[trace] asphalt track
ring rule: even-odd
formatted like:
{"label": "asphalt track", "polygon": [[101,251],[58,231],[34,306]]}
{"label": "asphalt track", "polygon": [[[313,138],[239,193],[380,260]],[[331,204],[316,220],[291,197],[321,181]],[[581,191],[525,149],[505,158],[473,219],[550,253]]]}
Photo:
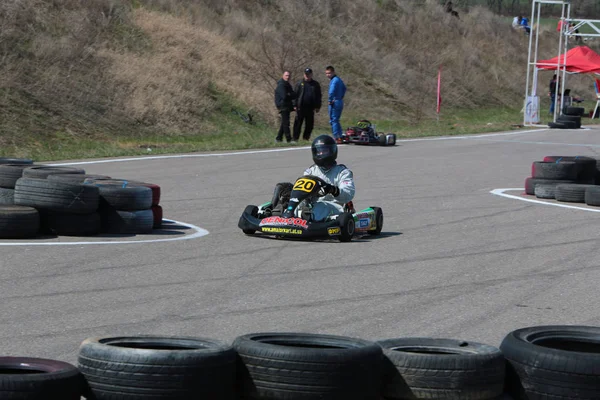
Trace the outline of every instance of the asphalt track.
{"label": "asphalt track", "polygon": [[372,339],[413,336],[448,337],[497,345],[512,329],[539,324],[576,324],[599,325],[600,279],[600,214],[590,207],[564,208],[522,201],[523,190],[495,190],[522,187],[533,163],[547,155],[600,155],[600,128],[582,130],[538,130],[474,136],[400,141],[394,148],[341,146],[339,161],[353,168],[357,188],[356,207],[382,206],[386,220],[381,237],[363,237],[350,243],[289,241],[244,236],[236,224],[244,206],[268,201],[276,182],[295,180],[311,162],[309,150],[198,154],[128,160],[102,160],[80,165],[88,172],[151,182],[161,185],[165,218],[175,221],[156,234],[133,237],[105,236],[97,238],[43,238],[33,242],[0,240],[0,354],[52,358],[75,363],[79,344],[87,337],[150,334],[210,337],[230,342],[239,334],[267,331],[298,331],[336,334]]}

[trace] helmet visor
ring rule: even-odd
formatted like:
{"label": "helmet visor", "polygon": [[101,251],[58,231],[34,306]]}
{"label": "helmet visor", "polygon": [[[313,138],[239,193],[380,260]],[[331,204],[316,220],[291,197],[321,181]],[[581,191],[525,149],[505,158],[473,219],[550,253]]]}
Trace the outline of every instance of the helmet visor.
{"label": "helmet visor", "polygon": [[332,146],[328,145],[316,145],[313,151],[314,158],[315,157],[319,159],[323,159],[327,157],[329,157],[333,155],[333,151]]}

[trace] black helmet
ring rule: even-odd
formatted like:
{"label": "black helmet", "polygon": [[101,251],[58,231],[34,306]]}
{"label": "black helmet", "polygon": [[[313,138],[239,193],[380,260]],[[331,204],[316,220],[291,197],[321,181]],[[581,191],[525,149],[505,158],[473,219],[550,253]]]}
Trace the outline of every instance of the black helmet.
{"label": "black helmet", "polygon": [[330,168],[334,166],[337,156],[338,151],[336,142],[331,136],[327,135],[321,135],[314,139],[312,143],[311,149],[314,163],[320,167],[326,168]]}

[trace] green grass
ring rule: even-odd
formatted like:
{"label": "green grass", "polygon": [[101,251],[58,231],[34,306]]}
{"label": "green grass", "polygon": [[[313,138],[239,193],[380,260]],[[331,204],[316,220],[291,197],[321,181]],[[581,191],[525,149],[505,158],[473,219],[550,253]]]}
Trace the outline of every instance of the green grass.
{"label": "green grass", "polygon": [[[58,160],[181,153],[206,151],[239,150],[254,148],[269,148],[290,146],[286,143],[280,144],[274,143],[276,129],[259,120],[252,124],[246,123],[229,109],[224,109],[230,105],[224,103],[223,108],[210,122],[215,126],[211,131],[194,134],[173,134],[143,133],[123,135],[84,137],[65,131],[57,131],[51,134],[39,135],[5,145],[0,150],[0,157],[24,157],[31,158],[38,162]],[[439,120],[427,120],[417,124],[408,124],[402,121],[386,120],[370,120],[376,125],[377,131],[397,133],[399,139],[438,136],[473,134],[487,132],[507,131],[515,128],[522,123],[523,117],[518,109],[496,109],[468,110],[443,110]],[[327,118],[321,117],[320,124],[315,127],[313,138],[320,134],[330,133],[330,126],[322,121]],[[355,125],[357,121],[366,117],[349,115],[341,119],[344,128]],[[302,141],[296,145],[302,146],[308,143]]]}

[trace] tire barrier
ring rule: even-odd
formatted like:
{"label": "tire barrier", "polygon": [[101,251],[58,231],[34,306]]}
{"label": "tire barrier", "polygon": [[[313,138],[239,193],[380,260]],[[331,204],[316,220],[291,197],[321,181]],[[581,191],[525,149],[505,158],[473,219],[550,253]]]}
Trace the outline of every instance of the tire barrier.
{"label": "tire barrier", "polygon": [[0,357],[0,398],[5,399],[32,400],[57,399],[66,400],[80,400],[83,393],[84,383],[83,377],[76,367],[66,362],[46,359],[25,357]]}
{"label": "tire barrier", "polygon": [[600,399],[600,327],[551,325],[521,328],[508,333],[498,347],[475,342],[421,337],[385,339],[375,342],[350,337],[307,333],[254,333],[238,336],[231,345],[210,338],[145,335],[89,338],[80,343],[76,367],[63,361],[17,357],[0,357],[0,399],[41,400],[53,399],[124,400],[234,399],[309,400],[315,399],[348,400],[400,400],[407,399],[474,400]]}
{"label": "tire barrier", "polygon": [[[596,158],[584,156],[545,156],[542,161],[533,161],[532,166],[532,176],[525,179],[525,193],[543,199],[554,199],[561,202],[569,202],[584,203],[594,206],[600,206],[600,199],[596,199],[598,191],[597,186],[600,181],[600,168]],[[592,194],[587,195],[588,189]]]}
{"label": "tire barrier", "polygon": [[32,165],[34,160],[22,158],[10,158],[0,157],[0,164],[15,164]]}
{"label": "tire barrier", "polygon": [[382,351],[381,347],[371,341],[340,336],[299,333],[256,333],[240,336],[234,341],[233,346],[239,357],[238,376],[242,398],[257,399],[320,399],[343,400],[379,400],[381,383]]}
{"label": "tire barrier", "polygon": [[508,334],[501,343],[500,347],[507,362],[507,375],[506,386],[509,393],[516,399],[600,399],[600,328],[585,326],[559,326],[541,326],[518,329]]}
{"label": "tire barrier", "polygon": [[30,207],[11,205],[0,205],[0,238],[13,238],[18,239],[34,237],[40,229],[40,219],[38,211],[34,208]]}
{"label": "tire barrier", "polygon": [[46,179],[49,175],[56,174],[85,174],[85,171],[82,169],[67,167],[40,165],[34,165],[23,170],[23,177],[32,178],[42,179]]}
{"label": "tire barrier", "polygon": [[386,364],[384,376],[383,396],[387,399],[455,399],[484,400],[498,398],[504,392],[505,370],[505,361],[500,350],[495,347],[483,344],[449,339],[415,338],[387,339],[377,342],[383,349]]}
{"label": "tire barrier", "polygon": [[103,224],[102,230],[105,232],[126,234],[133,233],[148,233],[155,227],[155,213],[152,209],[153,203],[157,202],[156,207],[160,198],[160,187],[156,185],[122,179],[86,179],[84,184],[99,187],[101,200],[99,210]]}
{"label": "tire barrier", "polygon": [[86,394],[87,398],[103,400],[190,399],[216,399],[231,400],[235,399],[236,373],[236,354],[232,347],[216,340],[200,338],[156,336],[139,336],[135,337],[106,337],[86,339],[80,346],[77,365],[87,381]]}
{"label": "tire barrier", "polygon": [[18,239],[35,237],[38,233],[65,236],[90,236],[102,233],[131,234],[143,234],[162,227],[163,210],[160,204],[161,188],[157,184],[121,179],[113,179],[106,175],[86,174],[84,170],[78,168],[33,164],[33,160],[13,158],[0,158],[0,206],[21,206],[0,208],[0,239]]}

